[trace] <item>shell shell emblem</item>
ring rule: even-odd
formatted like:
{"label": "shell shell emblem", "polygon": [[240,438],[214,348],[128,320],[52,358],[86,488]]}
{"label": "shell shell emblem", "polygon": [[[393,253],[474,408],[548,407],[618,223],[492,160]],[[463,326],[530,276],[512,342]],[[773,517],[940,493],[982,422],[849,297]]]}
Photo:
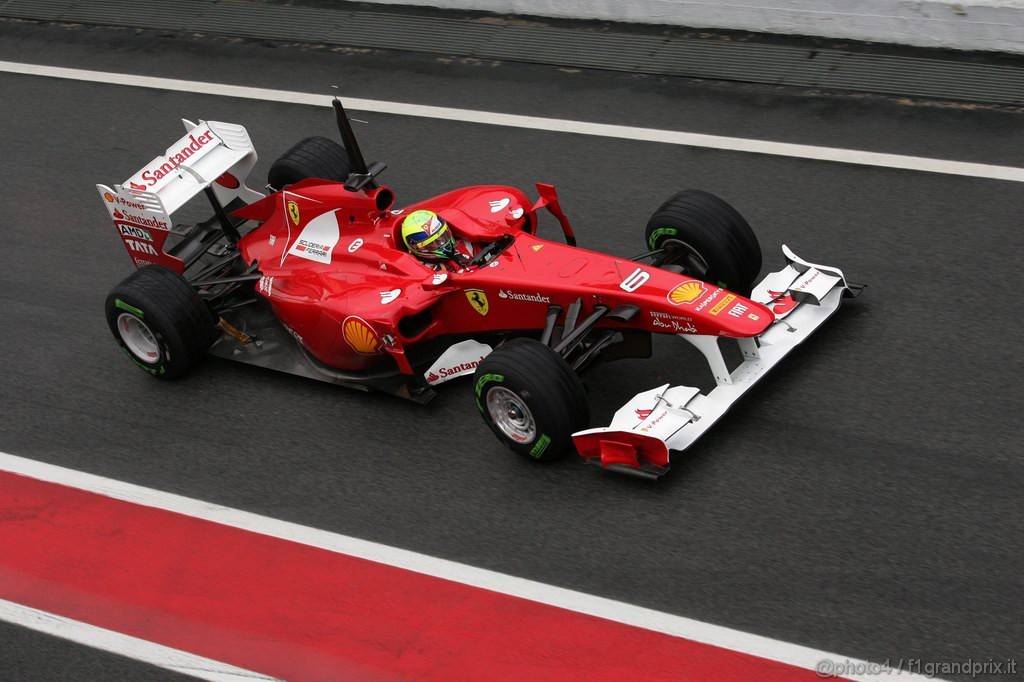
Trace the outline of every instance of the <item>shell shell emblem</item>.
{"label": "shell shell emblem", "polygon": [[674,305],[690,304],[706,293],[707,289],[704,285],[696,281],[690,281],[685,283],[678,285],[671,290],[667,296],[668,301]]}
{"label": "shell shell emblem", "polygon": [[356,352],[364,354],[374,354],[379,352],[381,347],[381,342],[372,328],[363,320],[357,317],[348,317],[343,324],[343,336],[345,340]]}

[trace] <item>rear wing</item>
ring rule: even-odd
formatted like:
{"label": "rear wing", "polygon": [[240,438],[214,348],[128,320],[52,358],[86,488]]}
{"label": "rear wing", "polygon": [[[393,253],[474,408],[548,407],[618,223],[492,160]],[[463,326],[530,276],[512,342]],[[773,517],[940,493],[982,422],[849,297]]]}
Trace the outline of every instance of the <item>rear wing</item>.
{"label": "rear wing", "polygon": [[263,198],[262,194],[247,187],[245,183],[258,157],[245,128],[241,125],[201,120],[198,124],[182,119],[187,133],[122,184],[111,187],[101,184],[95,185],[135,267],[159,263],[181,274],[185,267],[185,262],[166,249],[165,244],[172,231],[171,216],[200,192],[204,192],[216,206],[222,207],[236,200],[248,204]]}

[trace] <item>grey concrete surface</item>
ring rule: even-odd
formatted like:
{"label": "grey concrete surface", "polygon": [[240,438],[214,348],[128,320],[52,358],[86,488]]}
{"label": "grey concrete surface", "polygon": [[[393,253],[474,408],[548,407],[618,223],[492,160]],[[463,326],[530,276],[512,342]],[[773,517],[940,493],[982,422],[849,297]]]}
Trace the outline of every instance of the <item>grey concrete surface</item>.
{"label": "grey concrete surface", "polygon": [[449,9],[474,10],[534,16],[582,18],[651,24],[681,25],[689,27],[735,29],[770,33],[807,35],[965,50],[984,50],[1024,52],[1024,3],[1019,0],[921,0],[912,3],[892,0],[794,0],[784,3],[773,0],[745,0],[741,2],[693,2],[689,0],[634,0],[630,2],[605,0],[368,0],[374,4],[397,5],[419,5]]}
{"label": "grey concrete surface", "polygon": [[[168,3],[161,0],[136,0],[127,8],[124,3],[86,3],[75,0],[9,0],[0,5],[0,17],[78,25],[150,29],[162,36],[201,34],[267,41],[272,44],[293,42],[356,49],[376,49],[431,54],[455,59],[500,60],[635,73],[928,98],[933,100],[1024,106],[1024,56],[994,52],[967,52],[772,34],[771,23],[751,28],[756,33],[602,22],[586,19],[542,19],[497,14],[313,0],[292,0],[288,2],[221,2],[217,0],[193,0],[187,3]],[[837,20],[825,12],[803,13],[823,20]],[[871,0],[886,6],[891,0]]]}

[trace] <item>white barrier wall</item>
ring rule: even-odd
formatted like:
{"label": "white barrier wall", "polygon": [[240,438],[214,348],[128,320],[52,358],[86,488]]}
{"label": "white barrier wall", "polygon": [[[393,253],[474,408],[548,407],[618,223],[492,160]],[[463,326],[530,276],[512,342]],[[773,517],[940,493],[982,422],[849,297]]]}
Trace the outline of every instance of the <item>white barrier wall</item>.
{"label": "white barrier wall", "polygon": [[604,20],[622,22],[677,25],[698,28],[716,28],[771,33],[805,35],[930,47],[1024,53],[1024,0],[809,0],[693,1],[689,0],[368,0],[382,4],[400,4],[550,17]]}

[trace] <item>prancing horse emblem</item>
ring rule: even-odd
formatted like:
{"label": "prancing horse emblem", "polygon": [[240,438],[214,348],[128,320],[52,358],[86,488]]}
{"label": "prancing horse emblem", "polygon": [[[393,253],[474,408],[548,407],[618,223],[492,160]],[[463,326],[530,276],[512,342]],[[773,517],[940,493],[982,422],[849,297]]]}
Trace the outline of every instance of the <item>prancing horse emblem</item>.
{"label": "prancing horse emblem", "polygon": [[480,314],[485,316],[488,314],[489,308],[487,297],[483,291],[478,289],[469,289],[464,292],[471,306]]}
{"label": "prancing horse emblem", "polygon": [[298,204],[294,201],[289,201],[287,204],[288,213],[293,223],[297,226],[300,221],[300,216]]}

